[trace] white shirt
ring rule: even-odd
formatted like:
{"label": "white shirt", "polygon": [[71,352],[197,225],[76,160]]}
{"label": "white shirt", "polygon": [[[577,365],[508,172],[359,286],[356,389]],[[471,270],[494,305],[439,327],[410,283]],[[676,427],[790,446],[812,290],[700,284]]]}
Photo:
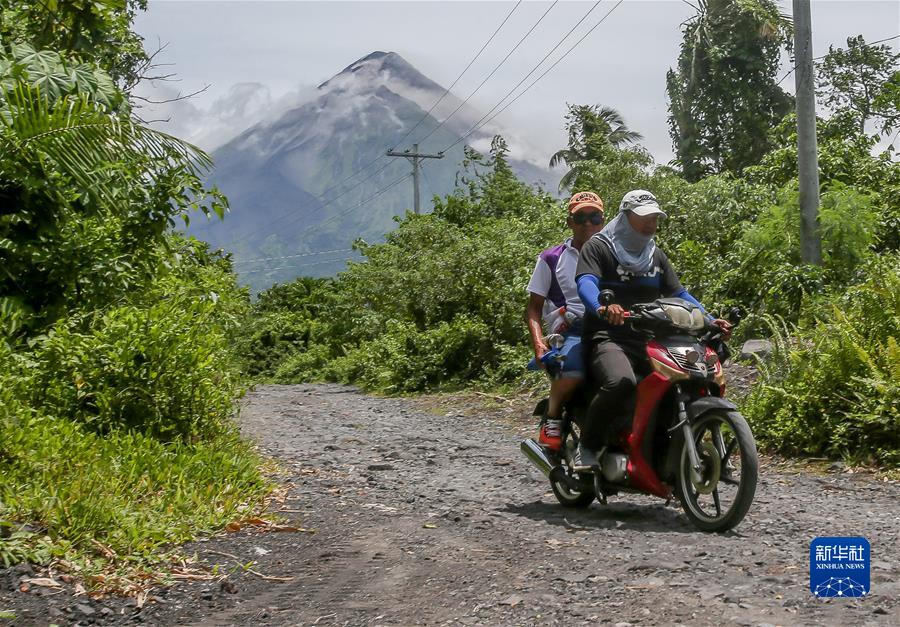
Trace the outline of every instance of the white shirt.
{"label": "white shirt", "polygon": [[[547,324],[551,334],[565,320],[557,313],[560,307],[565,306],[567,312],[572,312],[579,318],[584,316],[584,306],[578,294],[575,279],[575,273],[579,258],[579,250],[571,246],[572,238],[568,238],[562,245],[545,250],[538,257],[535,267],[526,290],[545,298],[542,314],[543,321]],[[555,276],[558,289],[552,293],[554,272],[551,266],[552,258],[558,254],[555,271]]]}

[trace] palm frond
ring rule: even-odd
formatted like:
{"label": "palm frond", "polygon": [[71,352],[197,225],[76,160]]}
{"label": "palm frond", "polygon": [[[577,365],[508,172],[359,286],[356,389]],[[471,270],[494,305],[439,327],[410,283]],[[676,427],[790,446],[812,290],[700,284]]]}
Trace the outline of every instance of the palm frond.
{"label": "palm frond", "polygon": [[69,177],[88,194],[93,194],[107,202],[115,199],[108,175],[111,167],[123,162],[140,163],[145,169],[143,175],[152,180],[174,165],[179,165],[196,175],[209,170],[213,161],[200,148],[167,134],[139,124],[127,117],[103,110],[85,97],[64,96],[53,100],[42,93],[41,87],[18,81],[13,88],[0,96],[0,126],[5,126],[7,143],[12,143],[11,149],[40,162],[43,167],[57,170]]}
{"label": "palm frond", "polygon": [[561,149],[552,155],[549,162],[549,167],[553,168],[561,164],[570,164],[576,160],[577,160],[577,155],[572,149]]}

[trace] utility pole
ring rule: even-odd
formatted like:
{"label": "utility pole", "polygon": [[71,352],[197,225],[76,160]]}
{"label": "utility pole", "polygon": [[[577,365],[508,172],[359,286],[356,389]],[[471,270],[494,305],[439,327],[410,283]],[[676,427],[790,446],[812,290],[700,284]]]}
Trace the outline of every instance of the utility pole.
{"label": "utility pole", "polygon": [[798,131],[798,168],[801,220],[801,257],[804,262],[817,265],[822,265],[821,241],[818,222],[819,196],[819,183],[817,153],[815,98],[813,87],[813,75],[810,0],[793,0],[796,104],[796,111]]}
{"label": "utility pole", "polygon": [[418,144],[413,144],[412,151],[406,150],[402,152],[396,152],[392,150],[387,151],[387,156],[398,157],[405,157],[413,166],[414,200],[414,211],[416,215],[420,214],[419,174],[420,170],[419,160],[424,159],[440,159],[444,157],[443,151],[435,155],[423,154],[418,154]]}

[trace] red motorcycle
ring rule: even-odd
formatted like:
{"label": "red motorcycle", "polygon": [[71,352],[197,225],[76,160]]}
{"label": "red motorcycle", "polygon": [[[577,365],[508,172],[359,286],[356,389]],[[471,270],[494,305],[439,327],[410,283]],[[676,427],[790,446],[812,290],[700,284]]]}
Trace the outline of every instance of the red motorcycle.
{"label": "red motorcycle", "polygon": [[[626,315],[626,324],[645,339],[649,370],[637,384],[632,421],[619,432],[614,432],[597,456],[599,463],[588,472],[574,472],[573,463],[580,428],[593,395],[587,382],[564,408],[562,431],[563,445],[560,453],[552,453],[530,438],[523,441],[520,447],[529,460],[549,478],[556,499],[565,507],[587,507],[596,498],[605,505],[608,497],[623,492],[646,493],[668,500],[677,496],[686,515],[702,531],[724,531],[740,523],[753,501],[758,477],[758,460],[755,442],[747,422],[732,403],[724,399],[725,381],[722,366],[728,350],[721,338],[721,330],[707,321],[700,308],[685,300],[673,298],[635,305]],[[536,406],[535,415],[545,414],[546,398]],[[612,302],[612,294],[606,290],[600,300],[605,304]]]}

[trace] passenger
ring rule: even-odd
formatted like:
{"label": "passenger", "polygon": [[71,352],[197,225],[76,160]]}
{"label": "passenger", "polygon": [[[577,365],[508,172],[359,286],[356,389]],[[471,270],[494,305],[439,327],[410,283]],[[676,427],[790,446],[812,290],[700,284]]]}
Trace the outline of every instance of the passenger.
{"label": "passenger", "polygon": [[545,367],[541,359],[550,349],[542,332],[542,320],[546,326],[548,334],[562,334],[564,342],[559,351],[564,358],[560,369],[552,377],[547,413],[541,417],[539,443],[555,453],[561,449],[561,427],[562,407],[583,380],[585,372],[581,346],[582,322],[584,308],[577,290],[575,274],[582,246],[604,226],[603,201],[594,192],[581,192],[573,195],[568,204],[566,224],[572,231],[572,236],[559,245],[546,249],[539,255],[527,289],[531,293],[525,315],[537,365]]}

